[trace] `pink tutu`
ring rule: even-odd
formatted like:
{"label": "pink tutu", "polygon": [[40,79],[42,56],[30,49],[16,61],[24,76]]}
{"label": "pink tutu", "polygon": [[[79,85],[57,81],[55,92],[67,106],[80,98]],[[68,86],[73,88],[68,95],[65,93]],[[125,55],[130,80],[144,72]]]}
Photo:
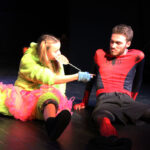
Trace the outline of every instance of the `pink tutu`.
{"label": "pink tutu", "polygon": [[62,95],[60,91],[54,87],[45,85],[41,86],[41,88],[36,90],[30,91],[23,90],[11,84],[6,84],[0,83],[0,92],[4,92],[6,93],[5,104],[7,107],[10,113],[17,119],[19,119],[23,121],[34,119],[35,119],[35,112],[38,101],[40,96],[46,93],[50,93],[56,96],[59,101],[57,114],[62,110],[66,109],[70,111],[70,113],[72,109],[72,105],[74,98],[73,96],[69,101],[66,96]]}

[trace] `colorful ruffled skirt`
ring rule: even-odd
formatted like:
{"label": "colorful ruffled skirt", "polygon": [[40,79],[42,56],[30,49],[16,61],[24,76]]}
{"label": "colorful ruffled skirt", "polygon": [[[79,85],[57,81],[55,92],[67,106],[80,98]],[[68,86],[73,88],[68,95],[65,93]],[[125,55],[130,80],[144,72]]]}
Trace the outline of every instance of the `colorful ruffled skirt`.
{"label": "colorful ruffled skirt", "polygon": [[66,109],[70,111],[71,113],[74,97],[68,100],[66,96],[62,94],[59,90],[51,86],[44,85],[40,87],[41,88],[36,90],[30,91],[22,90],[22,89],[12,84],[3,84],[1,81],[0,83],[0,113],[4,114],[5,115],[14,116],[14,118],[19,119],[23,121],[35,119],[39,119],[42,120],[43,118],[43,116],[41,110],[42,106],[44,102],[45,101],[49,99],[55,100],[58,104],[58,109],[57,114],[62,110]]}

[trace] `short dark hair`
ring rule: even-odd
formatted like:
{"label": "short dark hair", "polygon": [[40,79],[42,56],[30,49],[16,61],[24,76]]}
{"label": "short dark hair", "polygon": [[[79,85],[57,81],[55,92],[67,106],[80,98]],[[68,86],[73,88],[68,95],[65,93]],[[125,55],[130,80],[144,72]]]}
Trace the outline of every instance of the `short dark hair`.
{"label": "short dark hair", "polygon": [[133,31],[131,27],[131,26],[124,24],[120,24],[115,26],[114,26],[112,30],[112,35],[114,33],[121,34],[125,35],[127,40],[128,41],[132,41],[133,37]]}

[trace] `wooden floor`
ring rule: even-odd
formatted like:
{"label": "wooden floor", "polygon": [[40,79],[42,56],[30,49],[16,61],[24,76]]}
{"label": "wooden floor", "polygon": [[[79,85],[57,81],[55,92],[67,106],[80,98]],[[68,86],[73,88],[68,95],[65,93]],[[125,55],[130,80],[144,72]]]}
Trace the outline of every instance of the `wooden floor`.
{"label": "wooden floor", "polygon": [[[95,104],[95,88],[94,88],[91,95],[89,105],[90,105],[89,109],[83,110],[79,112],[75,112],[73,113],[71,122],[57,141],[58,142],[51,142],[48,137],[45,129],[44,122],[36,120],[32,121],[24,122],[7,117],[3,116],[0,117],[0,150],[87,150],[87,145],[90,140],[98,135],[97,131],[94,125],[91,121],[89,116],[90,116],[91,109]],[[119,124],[115,124],[119,134],[119,137],[123,137],[130,138],[132,142],[132,150],[150,150],[150,125],[143,122],[139,122],[138,126],[133,125],[129,125],[125,126]],[[80,102],[83,96],[83,93],[85,86],[83,83],[72,82],[67,85],[67,94],[68,98],[75,97],[75,103]],[[150,104],[150,91],[149,84],[145,83],[142,87],[141,92],[137,100],[145,103]],[[0,80],[4,83],[13,83],[16,78],[16,74],[8,75],[7,73],[1,72],[0,75]]]}

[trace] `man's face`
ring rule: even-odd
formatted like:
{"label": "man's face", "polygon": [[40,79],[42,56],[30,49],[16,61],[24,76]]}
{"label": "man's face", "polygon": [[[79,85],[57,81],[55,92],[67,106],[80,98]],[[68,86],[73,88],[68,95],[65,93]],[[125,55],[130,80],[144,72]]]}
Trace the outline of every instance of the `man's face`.
{"label": "man's face", "polygon": [[122,34],[115,34],[117,33],[111,35],[110,44],[110,54],[113,56],[119,56],[124,54],[125,50],[126,49],[130,46],[131,42],[129,40],[127,43],[126,37]]}

